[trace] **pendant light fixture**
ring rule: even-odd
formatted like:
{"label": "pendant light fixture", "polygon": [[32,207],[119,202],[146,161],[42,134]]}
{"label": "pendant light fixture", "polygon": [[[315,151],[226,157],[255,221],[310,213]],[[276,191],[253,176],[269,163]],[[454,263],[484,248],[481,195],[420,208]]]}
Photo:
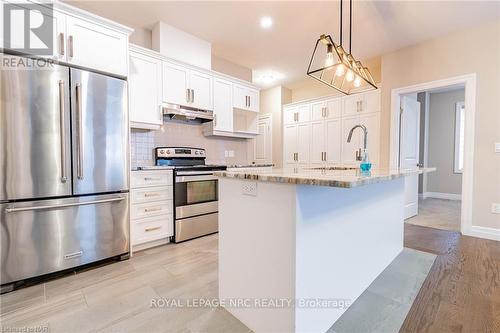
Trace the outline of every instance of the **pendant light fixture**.
{"label": "pendant light fixture", "polygon": [[363,87],[368,87],[374,89],[378,89],[371,74],[367,67],[364,67],[360,61],[355,60],[352,54],[352,0],[349,0],[349,52],[347,53],[343,47],[343,21],[343,0],[340,0],[340,21],[339,36],[340,34],[339,44],[335,43],[330,35],[321,35],[317,41],[308,67],[307,74],[313,78],[347,95],[348,95],[355,89]]}

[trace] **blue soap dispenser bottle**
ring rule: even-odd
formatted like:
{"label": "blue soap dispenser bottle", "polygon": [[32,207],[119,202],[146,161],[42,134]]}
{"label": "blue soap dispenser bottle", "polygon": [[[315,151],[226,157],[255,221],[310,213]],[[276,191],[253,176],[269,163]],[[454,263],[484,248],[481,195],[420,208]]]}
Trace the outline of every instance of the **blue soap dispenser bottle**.
{"label": "blue soap dispenser bottle", "polygon": [[367,172],[371,170],[372,165],[369,159],[369,156],[366,148],[365,150],[364,148],[363,153],[362,160],[360,164],[360,170],[363,172]]}

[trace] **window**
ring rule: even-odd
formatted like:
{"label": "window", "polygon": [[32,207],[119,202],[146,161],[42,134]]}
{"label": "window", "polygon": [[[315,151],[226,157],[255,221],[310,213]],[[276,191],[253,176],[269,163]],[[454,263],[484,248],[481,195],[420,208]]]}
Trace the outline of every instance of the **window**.
{"label": "window", "polygon": [[463,173],[464,155],[464,148],[465,126],[465,107],[464,102],[457,102],[455,110],[455,142],[454,165],[454,173]]}

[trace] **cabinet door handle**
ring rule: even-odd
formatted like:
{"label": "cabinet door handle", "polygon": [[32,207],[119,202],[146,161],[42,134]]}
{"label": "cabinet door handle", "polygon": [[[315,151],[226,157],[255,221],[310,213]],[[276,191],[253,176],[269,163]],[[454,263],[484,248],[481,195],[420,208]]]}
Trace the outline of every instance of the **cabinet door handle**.
{"label": "cabinet door handle", "polygon": [[145,231],[148,232],[161,229],[161,227],[159,226],[157,227],[155,227],[145,228]]}
{"label": "cabinet door handle", "polygon": [[329,116],[329,111],[328,107],[325,107],[325,118]]}
{"label": "cabinet door handle", "polygon": [[328,153],[324,152],[324,161],[327,161],[327,154]]}
{"label": "cabinet door handle", "polygon": [[191,89],[191,102],[194,103],[195,99],[195,93],[194,89]]}
{"label": "cabinet door handle", "polygon": [[359,101],[360,107],[360,112],[364,111],[363,110],[363,101]]}
{"label": "cabinet door handle", "polygon": [[59,52],[61,56],[64,56],[65,52],[65,38],[64,33],[60,33],[59,35],[60,45],[60,50]]}
{"label": "cabinet door handle", "polygon": [[144,212],[152,212],[159,211],[162,209],[160,208],[146,208],[145,207]]}
{"label": "cabinet door handle", "polygon": [[217,125],[217,116],[215,113],[213,117],[214,127],[218,126]]}
{"label": "cabinet door handle", "polygon": [[162,179],[160,178],[144,177],[144,181],[159,181]]}
{"label": "cabinet door handle", "polygon": [[160,193],[146,193],[145,192],[144,197],[156,197],[160,196]]}
{"label": "cabinet door handle", "polygon": [[190,89],[186,89],[186,102],[189,103],[190,101]]}
{"label": "cabinet door handle", "polygon": [[68,38],[68,46],[69,50],[68,51],[70,59],[71,57],[72,59],[74,55],[73,48],[73,37],[71,34]]}
{"label": "cabinet door handle", "polygon": [[248,107],[251,108],[251,96],[248,96]]}

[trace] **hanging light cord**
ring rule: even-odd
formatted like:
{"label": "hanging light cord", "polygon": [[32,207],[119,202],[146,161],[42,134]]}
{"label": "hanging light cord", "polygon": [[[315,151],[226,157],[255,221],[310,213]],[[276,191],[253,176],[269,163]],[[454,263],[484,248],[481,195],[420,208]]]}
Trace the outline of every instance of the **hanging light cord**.
{"label": "hanging light cord", "polygon": [[340,0],[340,30],[339,28],[340,32],[340,46],[342,46],[343,42],[343,38],[342,34],[343,26],[342,20],[343,12],[343,0]]}
{"label": "hanging light cord", "polygon": [[350,24],[349,30],[350,28],[349,35],[349,53],[352,54],[352,0],[350,0],[350,13],[349,26]]}

